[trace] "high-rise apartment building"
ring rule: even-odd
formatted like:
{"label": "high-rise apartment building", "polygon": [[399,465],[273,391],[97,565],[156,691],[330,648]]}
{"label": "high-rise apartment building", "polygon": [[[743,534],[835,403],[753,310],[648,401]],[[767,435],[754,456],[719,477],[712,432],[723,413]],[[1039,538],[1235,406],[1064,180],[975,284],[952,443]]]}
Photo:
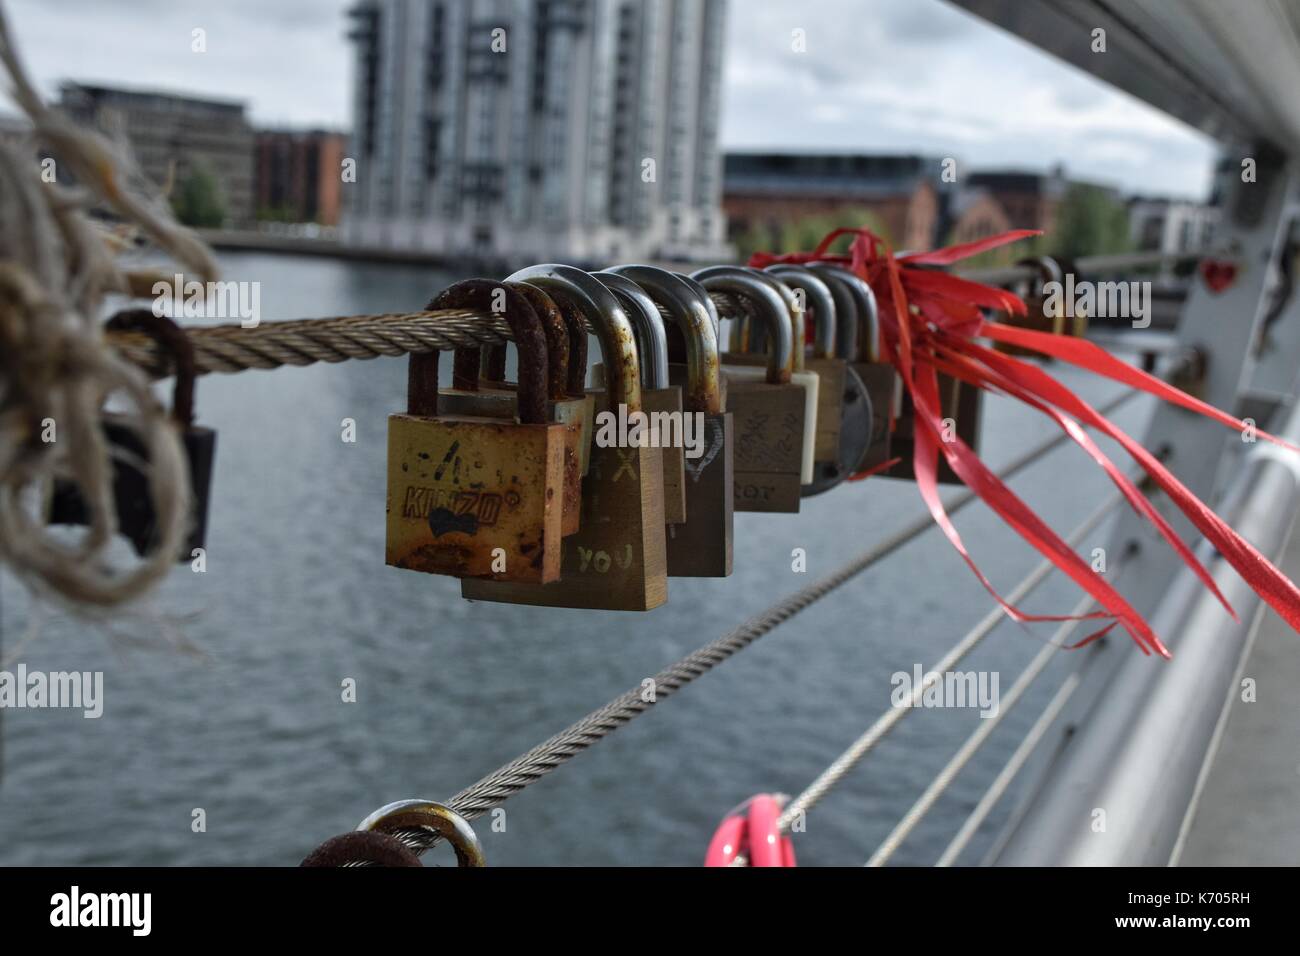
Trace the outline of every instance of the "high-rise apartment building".
{"label": "high-rise apartment building", "polygon": [[516,261],[568,260],[574,262],[717,256],[724,248],[718,125],[725,1],[714,0],[361,0],[350,12],[357,64],[352,150],[357,181],[345,185],[344,236],[355,244]]}

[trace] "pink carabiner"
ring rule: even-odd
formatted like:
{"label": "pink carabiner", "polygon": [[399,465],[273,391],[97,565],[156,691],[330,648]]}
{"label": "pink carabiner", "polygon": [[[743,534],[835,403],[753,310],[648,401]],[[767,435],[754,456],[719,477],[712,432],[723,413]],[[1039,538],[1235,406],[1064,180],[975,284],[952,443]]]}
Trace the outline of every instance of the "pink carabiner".
{"label": "pink carabiner", "polygon": [[741,815],[727,816],[719,826],[713,837],[707,850],[704,865],[708,867],[727,867],[734,861],[745,841],[746,821]]}
{"label": "pink carabiner", "polygon": [[781,835],[778,825],[782,803],[772,794],[758,794],[728,814],[719,826],[710,843],[705,860],[705,867],[729,866],[742,853],[751,867],[794,867],[796,863],[792,842],[789,838]]}

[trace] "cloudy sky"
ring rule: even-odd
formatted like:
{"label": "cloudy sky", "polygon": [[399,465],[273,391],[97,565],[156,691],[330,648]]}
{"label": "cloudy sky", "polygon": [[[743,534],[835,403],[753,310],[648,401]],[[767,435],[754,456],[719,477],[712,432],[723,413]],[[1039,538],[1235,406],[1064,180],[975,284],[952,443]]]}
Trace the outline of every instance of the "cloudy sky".
{"label": "cloudy sky", "polygon": [[[730,148],[912,152],[956,157],[961,168],[1009,167],[1043,169],[1061,161],[1072,175],[1151,194],[1204,196],[1214,146],[1199,134],[940,0],[732,0],[729,9],[722,142]],[[349,0],[4,0],[30,70],[50,94],[62,79],[130,84],[246,100],[256,123],[348,127],[351,66],[343,12]],[[207,53],[191,52],[191,31],[200,26],[207,32]],[[806,31],[806,53],[791,50],[794,29]]]}

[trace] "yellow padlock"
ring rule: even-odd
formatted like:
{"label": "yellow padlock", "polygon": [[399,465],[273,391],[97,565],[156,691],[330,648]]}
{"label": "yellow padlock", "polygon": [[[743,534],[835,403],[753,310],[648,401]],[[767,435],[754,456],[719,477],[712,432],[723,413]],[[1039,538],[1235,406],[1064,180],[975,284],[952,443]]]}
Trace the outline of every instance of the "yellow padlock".
{"label": "yellow padlock", "polygon": [[500,312],[510,325],[520,355],[516,421],[468,416],[438,416],[438,352],[411,354],[408,370],[408,411],[389,417],[386,563],[397,567],[429,573],[504,581],[550,582],[559,577],[565,436],[565,426],[549,423],[546,408],[547,366],[546,342],[540,321],[525,298],[500,283],[479,279],[458,283],[434,298],[427,309],[469,309]]}

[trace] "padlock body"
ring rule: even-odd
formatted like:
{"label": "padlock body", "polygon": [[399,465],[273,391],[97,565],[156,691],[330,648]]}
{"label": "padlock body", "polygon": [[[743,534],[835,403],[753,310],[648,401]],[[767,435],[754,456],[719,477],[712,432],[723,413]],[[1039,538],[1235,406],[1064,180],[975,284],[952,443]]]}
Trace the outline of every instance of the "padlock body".
{"label": "padlock body", "polygon": [[[684,480],[684,452],[679,440],[662,444],[664,469],[663,485],[665,521],[670,524],[679,524],[686,520],[686,504]],[[667,421],[680,420],[683,407],[683,394],[681,386],[673,382],[668,388],[657,389],[641,388],[642,410],[648,417],[656,414],[671,413]],[[591,377],[593,391],[603,404],[606,378],[603,362],[592,366]],[[663,434],[655,419],[651,419],[652,433],[658,435]],[[677,435],[675,428],[671,434]]]}
{"label": "padlock body", "polygon": [[556,607],[643,611],[662,605],[667,600],[667,574],[661,449],[606,447],[595,444],[591,452],[591,469],[583,487],[581,528],[578,533],[564,540],[561,580],[543,586],[472,579],[462,581],[462,596],[468,599]]}
{"label": "padlock body", "polygon": [[743,380],[729,376],[727,406],[734,419],[734,507],[735,511],[798,513],[800,506],[800,488],[802,484],[802,462],[805,443],[804,421],[806,409],[805,393],[799,386],[769,384],[761,380]]}
{"label": "padlock body", "polygon": [[[106,416],[101,425],[106,442],[117,452],[112,457],[114,503],[118,522],[118,531],[130,540],[137,554],[144,555],[157,546],[159,534],[147,476],[134,466],[136,461],[149,461],[147,449],[134,428],[115,420],[115,416]],[[208,510],[215,453],[216,433],[212,428],[191,425],[181,430],[182,449],[186,457],[192,495],[188,531],[175,560],[183,563],[192,559],[194,549],[205,547]],[[51,524],[86,525],[90,523],[90,513],[78,486],[69,481],[58,480],[54,483],[47,519]]]}
{"label": "padlock body", "polygon": [[860,472],[881,467],[892,457],[891,444],[893,420],[897,412],[895,401],[897,390],[897,376],[894,367],[889,362],[856,362],[851,364],[867,391],[872,410],[872,431],[870,443],[856,470]]}
{"label": "padlock body", "polygon": [[840,367],[829,369],[819,383],[823,389],[831,387],[830,383],[839,382],[837,409],[839,420],[836,454],[832,460],[818,459],[814,464],[814,480],[801,486],[801,495],[806,498],[825,493],[841,484],[858,470],[858,466],[870,448],[874,426],[872,405],[868,391],[853,367],[840,360],[836,360]]}
{"label": "padlock body", "polygon": [[667,529],[667,572],[670,577],[726,577],[732,573],[734,522],[734,418],[730,413],[705,415],[703,453],[696,458],[685,457],[686,522],[678,524],[670,524]]}
{"label": "padlock body", "polygon": [[[687,504],[685,487],[683,433],[683,395],[680,387],[672,386],[661,389],[642,389],[642,410],[648,417],[651,434],[668,440],[662,442],[664,514],[666,524],[678,525],[687,520]],[[660,421],[670,423],[661,428]],[[655,418],[667,414],[666,418]]]}
{"label": "padlock body", "polygon": [[526,424],[474,417],[428,417],[399,414],[389,416],[386,564],[427,573],[510,581],[551,582],[559,577],[565,434],[565,427],[558,424]]}
{"label": "padlock body", "polygon": [[[940,373],[938,379],[941,410],[941,418],[952,418],[956,424],[956,436],[978,454],[982,404],[982,395],[980,389]],[[909,395],[905,395],[902,409],[893,437],[893,456],[902,459],[883,474],[888,477],[915,481],[914,462],[915,411]],[[937,481],[943,484],[963,484],[948,464],[941,451],[938,456]]]}
{"label": "padlock body", "polygon": [[[580,516],[582,439],[589,401],[585,398],[548,402],[548,417],[551,421],[565,426],[565,442],[561,523],[561,533],[567,536],[578,531]],[[517,409],[515,390],[481,386],[479,390],[441,389],[439,393],[439,409],[441,414],[449,416],[495,418],[513,420]]]}
{"label": "padlock body", "polygon": [[817,374],[819,382],[815,433],[814,438],[814,462],[819,463],[838,463],[840,456],[840,433],[843,416],[843,398],[846,386],[846,363],[843,359],[810,357],[805,360],[805,370]]}

